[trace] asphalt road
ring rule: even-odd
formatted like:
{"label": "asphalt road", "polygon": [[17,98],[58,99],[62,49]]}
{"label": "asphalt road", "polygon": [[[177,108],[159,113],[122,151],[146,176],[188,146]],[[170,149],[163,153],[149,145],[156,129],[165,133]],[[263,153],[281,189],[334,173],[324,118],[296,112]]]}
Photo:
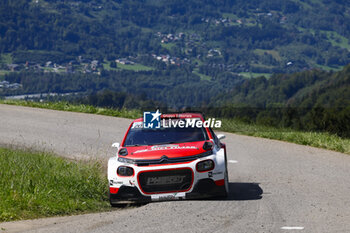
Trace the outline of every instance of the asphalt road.
{"label": "asphalt road", "polygon": [[[151,203],[140,207],[120,209],[110,212],[4,223],[0,223],[0,232],[129,232],[276,232],[350,232],[350,156],[340,153],[277,141],[225,133],[228,152],[230,185],[231,191],[228,200],[206,200]],[[105,161],[115,153],[109,146],[116,141],[120,141],[131,120],[111,117],[12,106],[0,105],[0,143],[4,144],[51,151],[64,156],[76,158],[99,158]]]}

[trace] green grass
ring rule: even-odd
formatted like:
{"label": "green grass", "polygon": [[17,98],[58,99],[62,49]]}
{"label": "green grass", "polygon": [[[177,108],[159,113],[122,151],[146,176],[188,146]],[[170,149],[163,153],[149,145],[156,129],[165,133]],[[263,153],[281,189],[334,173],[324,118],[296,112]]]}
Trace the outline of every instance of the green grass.
{"label": "green grass", "polygon": [[139,71],[147,71],[154,70],[154,68],[135,63],[134,65],[125,65],[118,63],[117,64],[117,68],[113,68],[110,66],[110,62],[105,61],[103,64],[104,69],[109,71],[112,70],[116,71],[122,69],[126,70]]}
{"label": "green grass", "polygon": [[203,64],[203,63],[200,59],[196,58],[192,60],[192,63],[197,65],[195,66],[199,66]]}
{"label": "green grass", "polygon": [[327,35],[328,39],[331,43],[334,46],[338,46],[342,48],[344,48],[350,51],[350,43],[349,39],[346,38],[336,32],[330,31],[322,31],[325,32]]}
{"label": "green grass", "polygon": [[304,9],[312,9],[312,6],[308,3],[304,1],[300,0],[292,0],[298,4],[302,5]]}
{"label": "green grass", "polygon": [[315,67],[319,68],[326,71],[341,71],[344,67],[342,66],[334,67],[324,66],[326,65],[315,64]]}
{"label": "green grass", "polygon": [[1,54],[0,57],[0,63],[5,64],[12,64],[13,60],[12,62],[12,58],[11,54],[7,53],[5,54]]}
{"label": "green grass", "polygon": [[170,51],[175,45],[174,43],[161,43],[161,45],[164,49],[165,48]]}
{"label": "green grass", "polygon": [[102,171],[101,165],[96,162],[81,162],[69,161],[63,158],[45,153],[0,148],[0,221],[7,221],[23,219],[28,219],[47,216],[77,214],[79,213],[92,212],[110,209],[107,197],[107,180]]}
{"label": "green grass", "polygon": [[262,64],[252,63],[251,65],[252,67],[261,68],[271,69],[275,67],[274,66]]}
{"label": "green grass", "polygon": [[270,54],[276,61],[282,61],[282,59],[278,51],[274,50],[269,50],[259,49],[255,49],[254,52],[255,53],[261,56],[265,54],[266,52],[266,54]]}
{"label": "green grass", "polygon": [[118,63],[117,66],[118,68],[127,70],[138,71],[147,71],[154,70],[154,68],[142,65],[142,64],[126,65],[125,65]]}
{"label": "green grass", "polygon": [[25,101],[19,100],[21,101],[13,100],[0,100],[0,104],[5,104],[23,106],[31,107],[48,109],[65,111],[78,112],[94,114],[111,116],[118,117],[129,118],[134,119],[142,116],[141,112],[137,110],[132,110],[122,109],[118,110],[116,109],[104,108],[96,107],[88,105],[77,105],[71,104],[67,102],[41,102]]}
{"label": "green grass", "polygon": [[6,74],[10,73],[10,71],[6,70],[0,70],[0,76],[4,76]]}
{"label": "green grass", "polygon": [[222,16],[224,18],[229,18],[235,20],[239,19],[240,18],[236,15],[232,13],[223,13]]}
{"label": "green grass", "polygon": [[[223,124],[220,130],[223,131],[240,134],[265,138],[280,140],[294,143],[332,150],[344,153],[350,154],[350,139],[342,138],[328,133],[316,132],[306,132],[290,129],[269,127],[260,125],[244,123],[244,122],[234,119],[221,119]],[[123,109],[119,110],[113,109],[101,108],[84,105],[73,105],[66,102],[50,103],[45,103],[27,101],[5,100],[0,100],[0,103],[7,104],[25,106],[43,108],[58,110],[70,111],[96,114],[135,119],[142,116],[141,110],[131,110]]]}
{"label": "green grass", "polygon": [[327,133],[321,132],[304,132],[291,129],[282,128],[277,128],[259,125],[245,123],[241,121],[234,119],[222,119],[223,124],[220,130],[234,133],[252,136],[272,139],[290,142],[298,144],[311,146],[321,148],[332,150],[348,154],[350,154],[350,139],[342,138],[338,136]]}
{"label": "green grass", "polygon": [[112,71],[116,71],[119,69],[115,68],[114,68],[110,66],[110,62],[106,61],[103,63],[102,64],[104,69],[109,71],[114,70]]}
{"label": "green grass", "polygon": [[[320,33],[325,33],[329,42],[334,46],[337,46],[346,49],[350,51],[350,40],[347,38],[334,31],[319,30]],[[308,29],[300,27],[298,27],[299,31],[305,32],[306,31],[307,31],[315,35],[316,31],[313,29]]]}
{"label": "green grass", "polygon": [[197,75],[202,79],[200,80],[205,80],[210,81],[211,79],[211,77],[207,75],[199,73],[197,69],[196,69],[191,72]]}
{"label": "green grass", "polygon": [[266,73],[258,73],[246,72],[240,72],[242,73],[238,73],[246,78],[255,78],[259,77],[264,76],[267,78],[271,77],[272,74]]}

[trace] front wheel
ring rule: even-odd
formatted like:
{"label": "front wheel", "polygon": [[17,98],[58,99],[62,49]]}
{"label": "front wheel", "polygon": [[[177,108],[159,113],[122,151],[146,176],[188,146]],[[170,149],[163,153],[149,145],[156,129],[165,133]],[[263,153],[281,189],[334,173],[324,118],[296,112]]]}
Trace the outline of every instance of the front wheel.
{"label": "front wheel", "polygon": [[219,196],[225,198],[227,198],[229,193],[229,179],[228,175],[227,162],[225,162],[224,180],[224,183],[225,181],[223,188],[222,186],[222,190]]}

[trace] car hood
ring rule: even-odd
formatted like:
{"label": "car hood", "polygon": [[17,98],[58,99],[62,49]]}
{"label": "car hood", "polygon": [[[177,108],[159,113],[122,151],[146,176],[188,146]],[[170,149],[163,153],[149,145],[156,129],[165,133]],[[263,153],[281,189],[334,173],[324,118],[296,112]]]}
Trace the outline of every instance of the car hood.
{"label": "car hood", "polygon": [[164,155],[170,158],[184,157],[188,156],[192,156],[206,152],[203,148],[204,140],[199,142],[179,143],[159,145],[142,146],[132,147],[126,147],[128,152],[128,156],[123,156],[124,158],[133,159],[159,159]]}

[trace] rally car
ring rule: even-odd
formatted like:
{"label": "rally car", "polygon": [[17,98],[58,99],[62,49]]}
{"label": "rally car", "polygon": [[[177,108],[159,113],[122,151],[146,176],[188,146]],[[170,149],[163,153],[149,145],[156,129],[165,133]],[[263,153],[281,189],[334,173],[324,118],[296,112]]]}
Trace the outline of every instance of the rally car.
{"label": "rally car", "polygon": [[202,198],[215,196],[220,197],[226,197],[229,191],[229,187],[226,152],[226,145],[219,141],[226,136],[222,135],[216,136],[211,127],[206,127],[205,121],[201,113],[172,113],[170,114],[158,114],[161,121],[158,127],[146,128],[144,118],[134,120],[129,127],[121,143],[114,143],[112,146],[117,148],[117,154],[108,160],[109,199],[112,206],[128,203],[136,203],[156,201]]}

